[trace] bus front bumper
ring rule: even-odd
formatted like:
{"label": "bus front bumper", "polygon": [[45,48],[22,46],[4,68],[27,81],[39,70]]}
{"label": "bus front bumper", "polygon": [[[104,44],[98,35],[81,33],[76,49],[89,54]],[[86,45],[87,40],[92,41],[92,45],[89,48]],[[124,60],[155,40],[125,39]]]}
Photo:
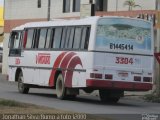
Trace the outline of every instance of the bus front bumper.
{"label": "bus front bumper", "polygon": [[91,79],[87,79],[86,83],[87,87],[89,87],[97,89],[117,89],[129,91],[146,91],[151,90],[153,85],[151,84],[153,83],[143,83],[131,82],[117,81],[101,80]]}

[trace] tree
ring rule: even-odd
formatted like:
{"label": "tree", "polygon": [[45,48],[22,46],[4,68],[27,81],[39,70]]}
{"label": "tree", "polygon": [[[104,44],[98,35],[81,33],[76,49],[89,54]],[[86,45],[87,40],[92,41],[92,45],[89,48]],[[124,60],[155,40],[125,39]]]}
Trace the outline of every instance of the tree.
{"label": "tree", "polygon": [[128,10],[131,11],[132,9],[133,8],[138,7],[143,8],[141,6],[136,4],[134,0],[127,0],[124,2],[124,6],[128,6]]}

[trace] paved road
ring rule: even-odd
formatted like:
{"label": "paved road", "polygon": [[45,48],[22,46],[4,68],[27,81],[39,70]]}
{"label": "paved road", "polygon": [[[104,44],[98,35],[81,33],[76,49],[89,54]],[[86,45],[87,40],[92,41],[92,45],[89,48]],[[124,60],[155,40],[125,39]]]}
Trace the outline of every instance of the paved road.
{"label": "paved road", "polygon": [[78,97],[75,101],[63,100],[59,100],[57,99],[55,93],[54,95],[54,90],[38,89],[31,89],[29,94],[26,95],[18,93],[17,89],[17,85],[15,83],[11,83],[5,80],[4,81],[1,75],[0,76],[0,98],[4,98],[18,101],[27,103],[31,103],[44,106],[71,111],[87,113],[92,114],[136,114],[151,113],[160,114],[160,104],[156,103],[148,103],[146,102],[133,99],[124,98],[119,101],[119,103],[115,104],[104,104],[100,103],[99,97],[95,96],[90,96],[84,95],[78,96]]}

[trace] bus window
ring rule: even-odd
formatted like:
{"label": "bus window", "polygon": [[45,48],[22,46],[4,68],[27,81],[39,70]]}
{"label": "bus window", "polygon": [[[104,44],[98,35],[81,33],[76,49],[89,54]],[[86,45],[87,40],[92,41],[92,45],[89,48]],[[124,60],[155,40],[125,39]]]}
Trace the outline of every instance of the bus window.
{"label": "bus window", "polygon": [[62,29],[64,30],[63,31],[61,43],[61,48],[64,48],[65,43],[66,39],[66,35],[67,29],[66,27]]}
{"label": "bus window", "polygon": [[38,48],[44,48],[45,44],[46,35],[47,31],[47,29],[42,29],[41,28],[40,33],[39,39]]}
{"label": "bus window", "polygon": [[51,29],[48,29],[47,31],[47,35],[46,39],[45,48],[49,48],[50,41],[51,35]]}
{"label": "bus window", "polygon": [[53,46],[52,44],[53,48],[59,48],[60,46],[61,39],[62,33],[62,28],[60,26],[59,28],[55,28],[54,38],[53,41]]}
{"label": "bus window", "polygon": [[90,33],[90,28],[88,27],[84,27],[82,33],[82,37],[81,44],[80,48],[83,49],[88,49],[88,44]]}
{"label": "bus window", "polygon": [[22,32],[12,32],[10,39],[10,48],[15,48],[15,49],[20,47],[19,44],[20,46],[21,33]]}
{"label": "bus window", "polygon": [[75,32],[74,39],[73,48],[75,49],[79,49],[81,38],[82,31],[82,27],[76,27]]}
{"label": "bus window", "polygon": [[91,31],[90,27],[87,27],[87,31],[86,38],[84,46],[84,49],[88,49],[88,47],[90,36],[90,29]]}
{"label": "bus window", "polygon": [[9,56],[17,56],[21,55],[21,48],[20,50],[21,46],[21,31],[15,31],[11,33],[10,40],[10,41],[9,45],[10,43],[9,48],[10,48],[9,52]]}
{"label": "bus window", "polygon": [[73,45],[73,41],[75,29],[76,28],[72,27],[71,30],[68,43],[68,48],[71,49]]}
{"label": "bus window", "polygon": [[32,44],[33,37],[34,33],[34,29],[29,29],[28,32],[26,44],[26,48],[31,48]]}
{"label": "bus window", "polygon": [[71,32],[72,27],[68,27],[67,29],[66,36],[65,48],[67,49],[68,48],[69,40],[69,39]]}
{"label": "bus window", "polygon": [[145,53],[152,52],[152,34],[151,25],[149,22],[139,21],[138,19],[136,20],[130,20],[122,18],[117,19],[115,18],[105,19],[103,18],[98,21],[98,24],[96,38],[96,50],[109,51],[116,52],[135,53]]}

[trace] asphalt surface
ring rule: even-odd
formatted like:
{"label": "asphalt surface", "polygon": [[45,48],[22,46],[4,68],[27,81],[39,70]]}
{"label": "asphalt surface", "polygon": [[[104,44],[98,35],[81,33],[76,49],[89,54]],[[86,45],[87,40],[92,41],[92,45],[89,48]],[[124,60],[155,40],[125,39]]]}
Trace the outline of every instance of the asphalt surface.
{"label": "asphalt surface", "polygon": [[9,82],[5,80],[4,79],[0,73],[0,98],[11,99],[9,100],[14,100],[26,103],[30,103],[42,106],[47,106],[47,107],[59,109],[64,110],[77,112],[91,114],[111,114],[109,115],[118,114],[124,114],[141,115],[146,113],[149,114],[160,114],[160,103],[154,103],[144,102],[143,100],[127,98],[126,97],[121,99],[117,104],[105,104],[101,103],[98,96],[96,96],[92,95],[92,96],[84,94],[80,95],[74,100],[58,100],[56,97],[55,91],[51,89],[30,89],[30,90],[29,94],[20,94],[17,89],[17,84],[15,83]]}

